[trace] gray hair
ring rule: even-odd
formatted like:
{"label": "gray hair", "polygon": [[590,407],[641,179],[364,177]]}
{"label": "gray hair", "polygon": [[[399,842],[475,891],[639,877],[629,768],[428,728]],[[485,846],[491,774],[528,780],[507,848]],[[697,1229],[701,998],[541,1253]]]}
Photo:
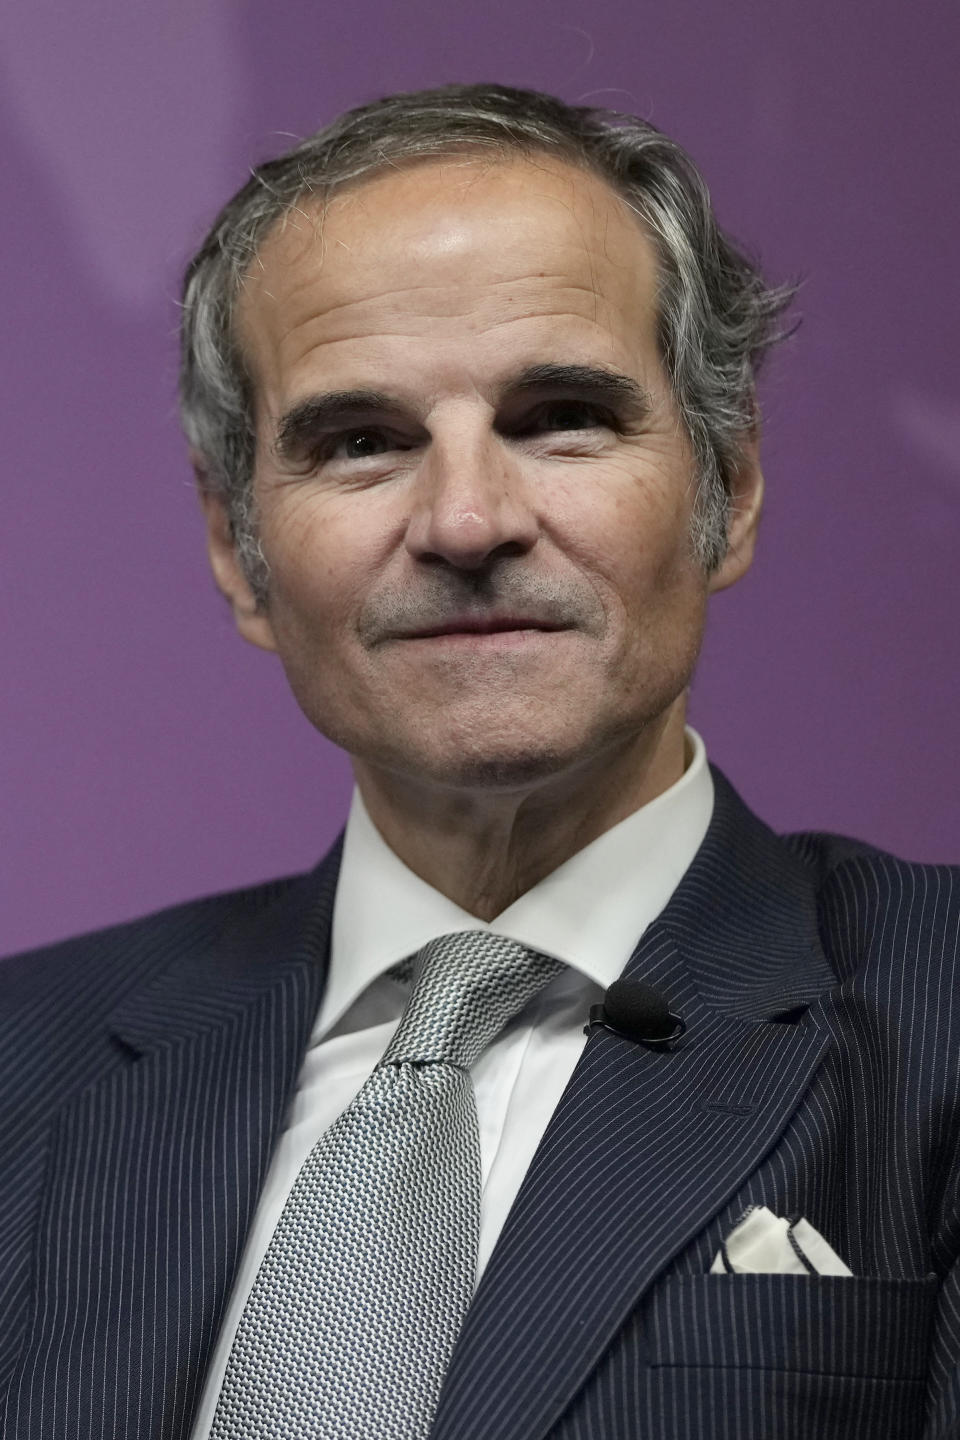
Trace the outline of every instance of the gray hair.
{"label": "gray hair", "polygon": [[493,85],[452,85],[388,97],[350,111],[282,155],[257,167],[244,187],[225,205],[185,274],[182,315],[181,413],[186,436],[201,458],[202,484],[225,500],[238,558],[260,604],[267,600],[268,570],[258,539],[253,490],[255,443],[252,384],[233,327],[234,307],[243,282],[269,230],[308,197],[323,202],[338,189],[400,163],[466,151],[483,154],[548,154],[577,165],[604,179],[644,221],[658,254],[658,339],[680,415],[696,460],[698,489],[692,538],[696,555],[708,572],[718,566],[726,551],[731,484],[756,425],[755,375],[768,349],[782,337],[776,322],[793,297],[794,286],[768,287],[754,262],[717,226],[704,180],[685,151],[645,120],[591,107],[572,107],[549,95]]}

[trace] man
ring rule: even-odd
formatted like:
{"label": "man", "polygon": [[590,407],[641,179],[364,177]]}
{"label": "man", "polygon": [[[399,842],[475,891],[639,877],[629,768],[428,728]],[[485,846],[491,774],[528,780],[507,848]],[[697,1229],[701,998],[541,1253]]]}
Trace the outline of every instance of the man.
{"label": "man", "polygon": [[810,834],[781,842],[746,811],[683,720],[709,594],[740,579],[751,562],[762,498],[753,376],[786,301],[717,230],[702,183],[683,152],[651,128],[528,93],[478,85],[391,98],[351,114],[260,171],[223,212],[187,275],[182,396],[217,582],[245,639],[277,654],[307,718],[351,754],[358,787],[343,842],[312,874],[187,906],[4,964],[4,1176],[0,1193],[0,1359],[7,1437],[224,1436],[667,1437],[943,1436],[960,1434],[956,990],[960,927],[955,871],[906,865],[860,844]]}

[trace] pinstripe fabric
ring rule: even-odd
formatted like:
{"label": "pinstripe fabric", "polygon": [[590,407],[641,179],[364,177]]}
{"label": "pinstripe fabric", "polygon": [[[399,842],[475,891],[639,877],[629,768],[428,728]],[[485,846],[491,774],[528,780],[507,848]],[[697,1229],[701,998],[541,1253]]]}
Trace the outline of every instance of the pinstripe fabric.
{"label": "pinstripe fabric", "polygon": [[128,926],[0,965],[4,1093],[0,1195],[0,1352],[6,1391],[3,1440],[181,1436],[186,1434],[232,1275],[321,989],[338,854],[309,880],[179,908],[143,925]]}
{"label": "pinstripe fabric", "polygon": [[[682,1046],[662,1055],[596,1030],[539,1148],[471,1308],[443,1390],[431,1440],[585,1440],[920,1436],[931,1440],[960,1435],[960,1082],[960,880],[955,870],[907,865],[862,846],[819,835],[776,841],[716,774],[717,811],[703,847],[660,920],[646,932],[626,971],[659,987],[688,1022]],[[0,1128],[0,1354],[10,1440],[132,1436],[181,1440],[259,1182],[294,1077],[321,981],[336,858],[313,877],[190,907],[0,967],[0,1057],[5,1089]],[[705,1276],[720,1240],[750,1202],[805,1215],[850,1265],[857,1279]]]}

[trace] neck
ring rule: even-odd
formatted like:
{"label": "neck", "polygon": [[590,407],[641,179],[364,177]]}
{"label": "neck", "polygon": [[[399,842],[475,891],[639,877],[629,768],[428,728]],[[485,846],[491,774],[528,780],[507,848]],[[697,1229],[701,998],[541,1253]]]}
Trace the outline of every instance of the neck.
{"label": "neck", "polygon": [[682,700],[632,742],[561,776],[516,790],[482,791],[432,785],[355,761],[356,780],[370,817],[387,844],[412,871],[473,916],[489,921],[586,845],[664,791],[682,776],[685,764],[684,711]]}

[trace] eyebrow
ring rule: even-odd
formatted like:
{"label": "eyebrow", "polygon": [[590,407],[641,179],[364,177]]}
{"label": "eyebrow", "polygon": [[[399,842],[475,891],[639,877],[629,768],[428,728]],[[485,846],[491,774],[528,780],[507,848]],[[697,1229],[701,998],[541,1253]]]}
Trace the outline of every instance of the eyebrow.
{"label": "eyebrow", "polygon": [[[526,367],[503,384],[498,401],[498,409],[511,400],[541,390],[566,391],[584,399],[629,413],[634,418],[645,418],[653,408],[652,398],[647,390],[629,376],[602,367],[577,364],[544,363]],[[297,403],[280,418],[273,447],[280,458],[290,458],[303,453],[320,434],[336,426],[362,420],[369,424],[373,416],[410,409],[409,403],[396,394],[372,389],[358,388],[313,395]]]}
{"label": "eyebrow", "polygon": [[528,367],[505,386],[502,398],[539,389],[561,389],[573,391],[580,397],[622,408],[626,407],[641,415],[647,415],[653,407],[652,398],[647,390],[629,376],[612,370],[590,365],[547,363]]}

